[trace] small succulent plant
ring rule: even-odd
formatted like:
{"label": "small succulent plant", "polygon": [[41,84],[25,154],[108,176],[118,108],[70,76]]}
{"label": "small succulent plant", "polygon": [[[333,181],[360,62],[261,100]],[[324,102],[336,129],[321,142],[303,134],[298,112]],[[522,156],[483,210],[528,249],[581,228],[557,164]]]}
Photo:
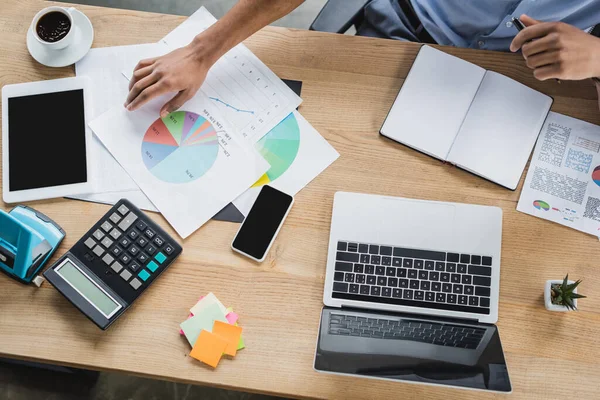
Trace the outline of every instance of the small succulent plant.
{"label": "small succulent plant", "polygon": [[581,282],[581,279],[575,282],[570,284],[568,282],[568,273],[561,284],[552,284],[551,289],[551,298],[552,304],[559,305],[566,307],[571,310],[576,310],[574,300],[580,298],[585,298],[586,296],[573,292]]}

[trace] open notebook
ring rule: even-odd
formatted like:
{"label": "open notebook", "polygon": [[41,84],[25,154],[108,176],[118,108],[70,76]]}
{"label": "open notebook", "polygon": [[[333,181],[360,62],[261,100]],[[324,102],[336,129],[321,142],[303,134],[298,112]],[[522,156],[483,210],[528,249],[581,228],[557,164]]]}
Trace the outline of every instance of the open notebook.
{"label": "open notebook", "polygon": [[439,159],[447,161],[475,174],[513,190],[516,188],[541,128],[552,104],[552,98],[500,74],[493,72],[428,46],[422,46],[410,71],[380,131],[385,136]]}

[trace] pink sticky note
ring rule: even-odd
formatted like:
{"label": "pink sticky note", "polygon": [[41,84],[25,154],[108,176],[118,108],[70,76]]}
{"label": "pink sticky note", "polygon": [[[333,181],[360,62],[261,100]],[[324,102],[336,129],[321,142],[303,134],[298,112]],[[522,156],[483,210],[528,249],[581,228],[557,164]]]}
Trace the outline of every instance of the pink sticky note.
{"label": "pink sticky note", "polygon": [[239,319],[239,315],[232,311],[226,315],[226,318],[230,324],[234,325],[237,321]]}

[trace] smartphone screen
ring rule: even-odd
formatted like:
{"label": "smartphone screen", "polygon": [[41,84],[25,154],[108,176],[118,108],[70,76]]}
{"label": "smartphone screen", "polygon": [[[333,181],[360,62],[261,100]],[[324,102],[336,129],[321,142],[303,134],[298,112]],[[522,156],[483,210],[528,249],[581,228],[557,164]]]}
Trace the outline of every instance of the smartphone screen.
{"label": "smartphone screen", "polygon": [[258,197],[241,227],[232,244],[233,248],[259,261],[263,259],[289,210],[293,202],[293,197],[273,188],[269,186],[265,185],[261,190]]}

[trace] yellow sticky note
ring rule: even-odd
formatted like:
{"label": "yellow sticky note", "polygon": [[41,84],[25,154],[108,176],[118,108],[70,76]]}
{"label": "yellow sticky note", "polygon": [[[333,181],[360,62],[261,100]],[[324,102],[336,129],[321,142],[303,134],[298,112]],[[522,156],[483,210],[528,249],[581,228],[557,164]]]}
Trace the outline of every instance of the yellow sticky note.
{"label": "yellow sticky note", "polygon": [[224,352],[226,354],[232,356],[236,355],[238,345],[241,337],[242,329],[241,327],[233,325],[219,321],[215,321],[213,326],[212,333],[226,340],[228,344]]}
{"label": "yellow sticky note", "polygon": [[227,340],[219,336],[205,330],[202,330],[190,354],[190,356],[206,364],[216,368],[225,350],[229,344]]}

